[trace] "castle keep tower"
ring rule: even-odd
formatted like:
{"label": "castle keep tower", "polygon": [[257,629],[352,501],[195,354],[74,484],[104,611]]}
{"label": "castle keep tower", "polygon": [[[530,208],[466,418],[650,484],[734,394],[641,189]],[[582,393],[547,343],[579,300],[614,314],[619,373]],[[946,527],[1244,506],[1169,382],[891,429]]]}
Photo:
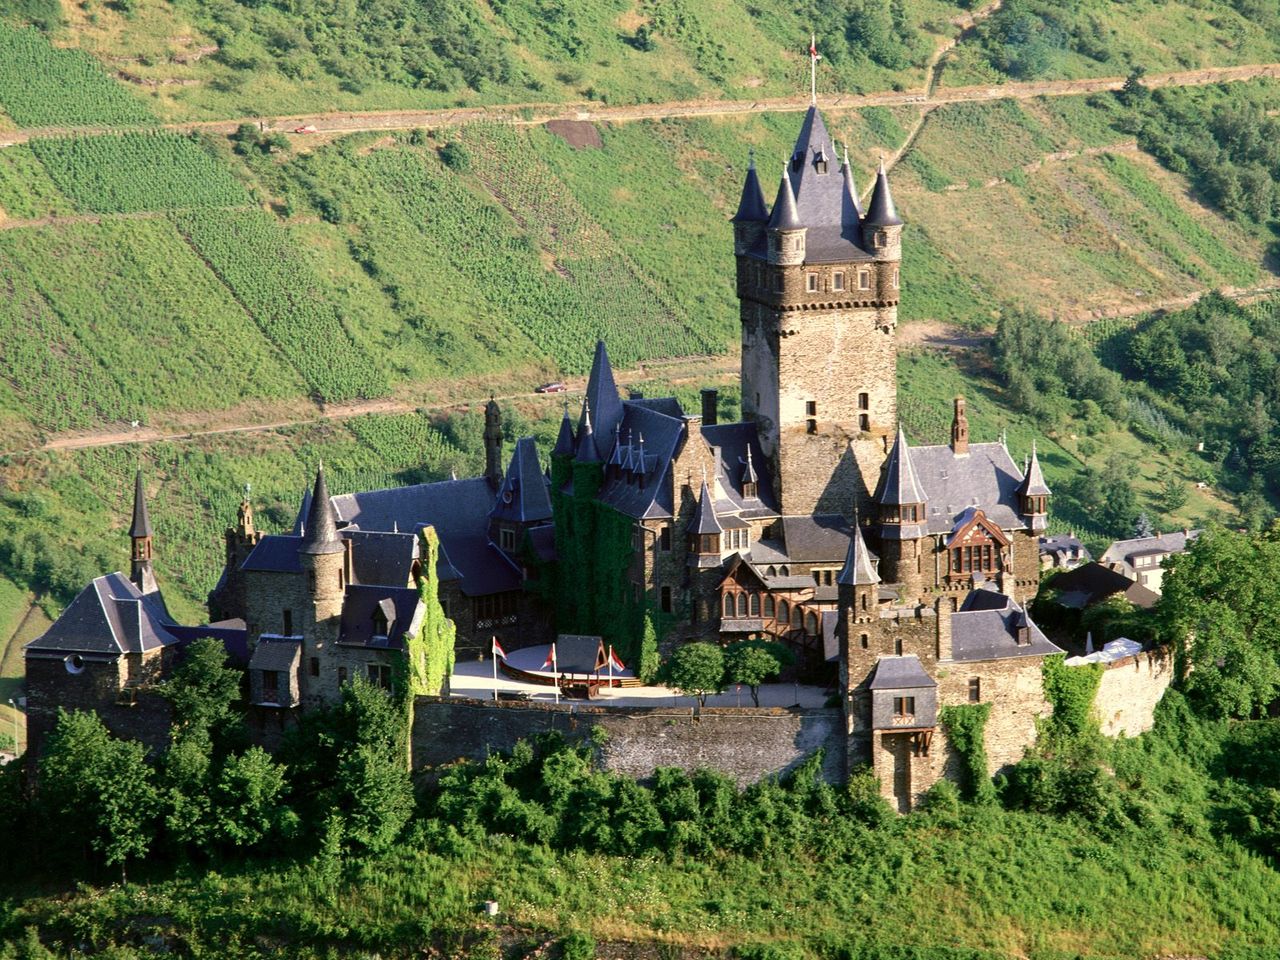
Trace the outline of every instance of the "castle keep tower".
{"label": "castle keep tower", "polygon": [[897,216],[882,163],[867,212],[861,209],[847,152],[841,163],[817,106],[809,108],[793,152],[782,173],[776,200],[768,216],[753,161],[733,223],[742,334],[742,405],[745,418],[756,420],[784,514],[851,514],[875,488],[888,443],[896,428],[896,331],[902,222]]}

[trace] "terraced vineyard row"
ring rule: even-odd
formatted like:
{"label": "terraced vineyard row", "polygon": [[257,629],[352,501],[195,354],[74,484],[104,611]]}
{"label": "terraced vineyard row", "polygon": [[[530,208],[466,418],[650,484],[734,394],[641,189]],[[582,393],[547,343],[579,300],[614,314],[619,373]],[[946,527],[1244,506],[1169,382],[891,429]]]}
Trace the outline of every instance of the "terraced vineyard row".
{"label": "terraced vineyard row", "polygon": [[323,282],[313,273],[276,221],[263,212],[206,211],[200,214],[183,214],[175,218],[181,232],[235,295],[317,396],[329,402],[384,395],[389,389],[384,371],[344,327],[343,319],[326,299]]}
{"label": "terraced vineyard row", "polygon": [[93,57],[79,50],[54,48],[42,33],[33,28],[17,28],[0,20],[0,109],[22,127],[116,125],[145,126],[157,122],[143,103],[120,84],[111,79]]}
{"label": "terraced vineyard row", "polygon": [[166,132],[33,140],[29,146],[61,191],[75,202],[79,210],[103,213],[125,213],[141,211],[193,208],[246,206],[250,197],[225,166],[195,138]]}

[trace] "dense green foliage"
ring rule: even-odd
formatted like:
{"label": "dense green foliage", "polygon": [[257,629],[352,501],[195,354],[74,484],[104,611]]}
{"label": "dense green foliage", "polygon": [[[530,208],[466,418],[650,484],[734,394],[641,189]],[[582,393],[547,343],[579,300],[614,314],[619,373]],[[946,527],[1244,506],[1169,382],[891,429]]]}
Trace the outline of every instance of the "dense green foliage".
{"label": "dense green foliage", "polygon": [[408,637],[406,655],[408,662],[408,691],[411,696],[440,694],[453,670],[456,626],[445,614],[439,598],[439,579],[437,573],[440,546],[438,535],[433,527],[427,526],[419,533],[419,555],[422,574],[419,578],[418,588],[423,607],[421,626],[416,636]]}
{"label": "dense green foliage", "polygon": [[1280,688],[1280,532],[1274,529],[1265,534],[1250,536],[1215,528],[1201,534],[1186,553],[1170,559],[1157,611],[1169,640],[1176,646],[1181,673],[1190,670],[1184,681],[1188,694],[1199,708],[1210,716],[1249,717],[1273,703]]}
{"label": "dense green foliage", "polygon": [[960,756],[963,774],[963,788],[966,798],[981,803],[990,802],[996,796],[989,773],[984,741],[985,726],[990,714],[991,703],[947,705],[940,710],[939,720],[946,730],[949,743]]}
{"label": "dense green foliage", "polygon": [[1101,664],[1087,664],[1067,667],[1061,654],[1045,658],[1042,671],[1045,696],[1052,706],[1052,713],[1045,723],[1051,740],[1072,740],[1096,735],[1098,726],[1094,703],[1104,670]]}
{"label": "dense green foliage", "polygon": [[[1135,326],[1118,332],[1099,346],[1102,353],[1125,376],[1148,385],[1143,397],[1174,427],[1188,436],[1204,439],[1209,459],[1228,468],[1239,489],[1280,491],[1280,443],[1275,426],[1280,417],[1280,302],[1274,298],[1244,306],[1215,293],[1203,296],[1190,309],[1147,316]],[[1258,528],[1270,519],[1266,503],[1255,496],[1243,513]]]}
{"label": "dense green foliage", "polygon": [[72,138],[39,138],[29,145],[62,192],[82,210],[103,213],[125,213],[163,209],[248,206],[249,197],[227,168],[197,139],[170,133],[130,133]]}
{"label": "dense green foliage", "polygon": [[126,860],[144,856],[150,847],[158,796],[153,781],[153,774],[144,761],[145,749],[140,743],[114,740],[94,713],[60,712],[40,761],[41,813],[46,837],[53,849],[74,850],[78,843],[92,850],[108,866],[119,865],[123,879]]}
{"label": "dense green foliage", "polygon": [[0,19],[0,108],[18,124],[28,127],[57,126],[87,126],[104,124],[147,125],[155,122],[142,102],[110,78],[96,60],[82,51],[56,48],[35,28],[18,29]]}

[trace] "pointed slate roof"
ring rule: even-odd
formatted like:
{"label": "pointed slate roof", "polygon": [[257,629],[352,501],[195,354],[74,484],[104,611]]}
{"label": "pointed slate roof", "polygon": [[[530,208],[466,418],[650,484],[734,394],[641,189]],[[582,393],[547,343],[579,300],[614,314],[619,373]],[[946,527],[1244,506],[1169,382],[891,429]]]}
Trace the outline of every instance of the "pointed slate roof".
{"label": "pointed slate roof", "polygon": [[881,580],[872,560],[872,556],[865,543],[859,523],[855,521],[853,534],[851,538],[845,563],[837,578],[837,584],[861,586],[877,584]]}
{"label": "pointed slate roof", "polygon": [[891,195],[887,172],[881,159],[873,192],[866,214],[865,221],[868,225],[878,226],[901,225],[903,221],[899,218]]}
{"label": "pointed slate roof", "polygon": [[305,530],[307,517],[310,515],[312,500],[312,493],[310,488],[304,487],[301,497],[299,509],[296,515],[291,533],[296,536],[301,536]]}
{"label": "pointed slate roof", "polygon": [[573,429],[566,404],[556,443],[552,452],[554,456],[572,456],[575,452],[575,441]]}
{"label": "pointed slate roof", "polygon": [[[604,341],[599,339],[596,344],[594,356],[586,390],[586,399],[589,403],[594,431],[595,451],[591,461],[603,461],[607,459],[615,425],[621,422],[623,415],[622,403]],[[578,442],[580,448],[582,441],[580,420]],[[584,404],[584,416],[587,408]],[[579,449],[579,458],[583,452]]]}
{"label": "pointed slate roof", "polygon": [[304,554],[319,555],[341,552],[345,549],[337,533],[336,516],[327,491],[322,462],[317,470],[310,508],[305,526],[305,530],[299,552]]}
{"label": "pointed slate roof", "polygon": [[600,462],[602,458],[597,449],[592,423],[589,400],[584,398],[583,409],[580,421],[577,452],[575,458],[577,462],[586,463]]}
{"label": "pointed slate roof", "polygon": [[539,464],[535,440],[531,436],[518,439],[505,477],[499,490],[491,516],[496,519],[507,520],[519,523],[531,523],[551,519],[552,510],[546,483]]}
{"label": "pointed slate roof", "polygon": [[715,515],[707,482],[704,478],[701,487],[697,512],[689,531],[694,534],[719,534],[723,529]]}
{"label": "pointed slate roof", "polygon": [[751,448],[748,446],[746,450],[746,460],[741,478],[743,484],[758,484],[758,478],[753,463]]}
{"label": "pointed slate roof", "polygon": [[894,445],[886,462],[875,496],[878,503],[886,505],[920,504],[926,502],[926,498],[920,485],[917,480],[911,460],[909,446],[901,424]]}
{"label": "pointed slate roof", "polygon": [[842,221],[847,222],[851,219],[860,220],[864,213],[856,186],[846,144],[844,152],[841,170],[843,177],[843,186],[844,190],[842,201],[843,212]]}
{"label": "pointed slate roof", "polygon": [[797,212],[795,200],[788,172],[784,167],[777,195],[768,224],[769,229],[786,230],[801,229],[804,225],[800,222]]}
{"label": "pointed slate roof", "polygon": [[753,154],[752,154],[744,183],[739,206],[736,213],[731,222],[764,222],[768,220],[768,213],[762,188],[757,173]]}
{"label": "pointed slate roof", "polygon": [[136,471],[132,522],[129,536],[133,538],[140,538],[154,536],[146,501],[141,470]]}
{"label": "pointed slate roof", "polygon": [[1034,440],[1029,465],[1023,480],[1018,489],[1018,493],[1023,496],[1050,496],[1051,492],[1044,479],[1039,462]]}

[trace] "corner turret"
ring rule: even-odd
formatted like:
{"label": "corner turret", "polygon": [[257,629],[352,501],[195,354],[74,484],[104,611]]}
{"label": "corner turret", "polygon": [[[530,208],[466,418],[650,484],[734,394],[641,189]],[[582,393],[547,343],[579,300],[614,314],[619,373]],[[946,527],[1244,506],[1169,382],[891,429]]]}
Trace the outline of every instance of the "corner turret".
{"label": "corner turret", "polygon": [[484,441],[486,466],[484,475],[492,489],[497,490],[503,481],[502,448],[503,438],[500,407],[492,395],[485,407],[485,425],[483,437]]}
{"label": "corner turret", "polygon": [[1033,440],[1032,451],[1024,472],[1024,477],[1017,490],[1021,512],[1029,518],[1029,526],[1034,531],[1043,531],[1047,525],[1047,513],[1048,499],[1052,493],[1045,482],[1038,458],[1035,443]]}
{"label": "corner turret", "polygon": [[799,218],[789,173],[784,166],[777,195],[768,224],[768,262],[783,265],[792,265],[804,262],[806,247],[806,229]]}
{"label": "corner turret", "polygon": [[737,212],[731,221],[734,226],[735,255],[742,255],[752,248],[759,239],[769,218],[769,214],[760,182],[757,174],[754,157],[754,149],[749,153],[749,165]]}
{"label": "corner turret", "polygon": [[[901,257],[901,234],[903,222],[898,215],[891,195],[888,174],[881,159],[874,188],[863,222],[864,237],[868,242],[868,249],[877,261],[898,261]],[[895,269],[895,287],[897,286]]]}
{"label": "corner turret", "polygon": [[136,472],[132,520],[129,533],[131,540],[131,580],[143,594],[157,593],[158,589],[152,564],[153,554],[153,531],[146,502],[141,470]]}

